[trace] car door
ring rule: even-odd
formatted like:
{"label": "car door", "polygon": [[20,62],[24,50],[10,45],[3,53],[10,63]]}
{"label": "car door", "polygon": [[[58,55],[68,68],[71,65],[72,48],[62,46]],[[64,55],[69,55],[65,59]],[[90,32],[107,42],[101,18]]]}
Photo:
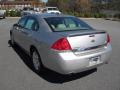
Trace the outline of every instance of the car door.
{"label": "car door", "polygon": [[22,40],[22,47],[27,51],[29,51],[30,47],[31,44],[32,46],[33,42],[33,38],[34,32],[38,30],[38,27],[39,25],[36,19],[32,17],[29,17],[26,22],[24,30],[22,33],[22,38],[21,36]]}
{"label": "car door", "polygon": [[27,18],[28,17],[24,17],[20,19],[17,24],[14,25],[14,31],[13,29],[14,38],[15,42],[21,46],[21,42],[22,44],[21,40],[22,32],[24,28]]}

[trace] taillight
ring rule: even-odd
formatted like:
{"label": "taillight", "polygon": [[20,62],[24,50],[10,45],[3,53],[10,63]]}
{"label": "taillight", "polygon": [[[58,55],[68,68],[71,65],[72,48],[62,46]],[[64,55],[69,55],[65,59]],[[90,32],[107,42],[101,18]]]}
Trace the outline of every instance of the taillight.
{"label": "taillight", "polygon": [[66,38],[62,38],[58,40],[52,45],[52,47],[50,48],[57,50],[71,50],[71,47],[67,39]]}
{"label": "taillight", "polygon": [[110,43],[110,37],[108,33],[107,36],[107,43]]}

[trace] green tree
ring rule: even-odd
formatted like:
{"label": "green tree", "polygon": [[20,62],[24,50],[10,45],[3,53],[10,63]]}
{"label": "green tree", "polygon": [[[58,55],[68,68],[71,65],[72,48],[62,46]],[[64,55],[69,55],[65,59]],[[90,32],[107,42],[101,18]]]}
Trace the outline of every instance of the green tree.
{"label": "green tree", "polygon": [[71,0],[48,0],[47,5],[48,6],[53,6],[57,7],[62,11],[69,11],[69,1]]}
{"label": "green tree", "polygon": [[112,0],[111,5],[111,9],[120,11],[120,0]]}
{"label": "green tree", "polygon": [[75,0],[75,7],[76,11],[81,13],[86,12],[84,13],[89,12],[91,11],[91,6],[89,0]]}
{"label": "green tree", "polygon": [[48,6],[58,6],[58,5],[60,1],[61,0],[48,0],[47,5]]}

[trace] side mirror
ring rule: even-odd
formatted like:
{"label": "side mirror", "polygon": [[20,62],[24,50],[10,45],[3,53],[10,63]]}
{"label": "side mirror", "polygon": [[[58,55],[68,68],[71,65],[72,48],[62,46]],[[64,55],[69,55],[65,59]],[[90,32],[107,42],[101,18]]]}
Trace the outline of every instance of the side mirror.
{"label": "side mirror", "polygon": [[19,30],[20,25],[18,25],[17,23],[13,25],[13,27],[15,30]]}
{"label": "side mirror", "polygon": [[12,26],[17,27],[19,26],[19,25],[17,23]]}

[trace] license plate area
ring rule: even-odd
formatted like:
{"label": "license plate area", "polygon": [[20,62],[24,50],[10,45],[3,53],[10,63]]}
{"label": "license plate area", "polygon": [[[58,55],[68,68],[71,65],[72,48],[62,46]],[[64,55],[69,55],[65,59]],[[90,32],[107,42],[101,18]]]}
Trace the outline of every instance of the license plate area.
{"label": "license plate area", "polygon": [[101,56],[99,56],[101,55],[89,58],[89,66],[93,66],[99,64],[101,61]]}

